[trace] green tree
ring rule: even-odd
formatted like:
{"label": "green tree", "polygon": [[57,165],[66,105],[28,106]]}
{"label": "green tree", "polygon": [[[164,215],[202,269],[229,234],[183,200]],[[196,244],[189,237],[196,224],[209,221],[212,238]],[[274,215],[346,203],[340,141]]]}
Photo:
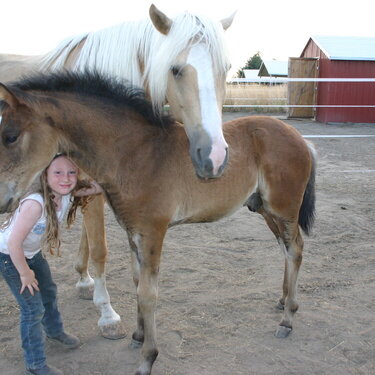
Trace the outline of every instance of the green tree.
{"label": "green tree", "polygon": [[243,70],[246,69],[259,69],[262,63],[262,60],[260,56],[260,52],[255,53],[252,57],[248,59],[244,67],[241,68],[237,73],[237,78],[244,78],[244,74]]}

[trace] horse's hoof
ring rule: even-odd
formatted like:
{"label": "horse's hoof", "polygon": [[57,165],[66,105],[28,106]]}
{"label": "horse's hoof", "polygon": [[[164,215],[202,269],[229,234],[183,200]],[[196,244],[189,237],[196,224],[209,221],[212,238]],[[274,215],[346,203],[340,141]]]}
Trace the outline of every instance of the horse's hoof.
{"label": "horse's hoof", "polygon": [[143,343],[142,341],[135,340],[133,337],[129,345],[129,347],[132,349],[138,349],[142,347]]}
{"label": "horse's hoof", "polygon": [[80,299],[88,300],[92,300],[93,298],[94,291],[93,287],[77,287],[78,295]]}
{"label": "horse's hoof", "polygon": [[100,326],[101,334],[102,336],[107,339],[115,340],[122,339],[126,337],[126,332],[121,322],[118,322],[110,325]]}
{"label": "horse's hoof", "polygon": [[288,337],[292,330],[292,328],[291,327],[287,327],[285,326],[279,325],[275,333],[275,336],[278,338],[284,338]]}
{"label": "horse's hoof", "polygon": [[276,309],[283,310],[284,310],[285,307],[283,303],[279,300],[276,306],[278,308]]}

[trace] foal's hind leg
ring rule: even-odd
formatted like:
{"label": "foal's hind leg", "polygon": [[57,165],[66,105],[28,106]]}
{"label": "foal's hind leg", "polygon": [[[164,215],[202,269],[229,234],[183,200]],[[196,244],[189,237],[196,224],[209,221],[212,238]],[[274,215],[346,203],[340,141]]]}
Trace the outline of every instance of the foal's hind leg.
{"label": "foal's hind leg", "polygon": [[276,336],[282,338],[288,336],[292,329],[292,323],[293,317],[298,308],[298,304],[296,300],[298,274],[302,260],[303,244],[303,240],[297,223],[284,222],[280,225],[285,229],[281,231],[281,241],[279,241],[285,255],[285,265],[283,287],[283,296],[279,302],[281,306],[284,305],[284,313],[283,318],[276,332]]}
{"label": "foal's hind leg", "polygon": [[279,302],[278,308],[284,309],[283,318],[276,332],[276,336],[283,338],[288,336],[292,329],[292,323],[293,317],[298,308],[298,304],[296,300],[296,294],[299,269],[302,261],[303,241],[298,225],[298,223],[285,220],[276,217],[266,212],[263,209],[259,211],[265,219],[269,227],[274,234],[285,256],[285,264],[283,286],[283,295]]}
{"label": "foal's hind leg", "polygon": [[81,240],[86,241],[86,245],[88,247],[94,269],[94,292],[93,297],[94,303],[101,311],[101,316],[98,323],[102,336],[111,339],[117,339],[125,337],[125,331],[122,325],[120,317],[111,306],[109,294],[106,287],[105,266],[106,258],[108,250],[107,249],[104,224],[104,199],[102,195],[98,195],[87,206],[84,211],[84,229],[86,233],[86,240],[83,237]]}

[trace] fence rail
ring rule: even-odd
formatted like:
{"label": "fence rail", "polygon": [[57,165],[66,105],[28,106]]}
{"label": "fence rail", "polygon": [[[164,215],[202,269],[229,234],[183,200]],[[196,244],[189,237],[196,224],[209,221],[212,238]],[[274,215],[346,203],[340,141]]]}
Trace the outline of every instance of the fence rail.
{"label": "fence rail", "polygon": [[[226,82],[233,87],[237,86],[242,87],[245,85],[253,83],[274,85],[277,84],[283,84],[291,82],[321,82],[325,83],[336,82],[350,83],[375,82],[375,78],[340,78],[336,77],[330,78],[300,78],[278,77],[260,77],[256,78],[234,78]],[[280,104],[274,103],[276,104],[225,104],[223,108],[291,108],[375,108],[375,103],[372,105],[323,105],[313,104],[307,105]],[[258,100],[257,96],[253,98],[249,97],[233,97],[227,96],[226,101],[247,101]],[[267,98],[267,100],[278,101],[282,100],[287,101],[287,97],[281,97],[279,98]]]}
{"label": "fence rail", "polygon": [[375,78],[299,78],[277,77],[260,77],[258,78],[235,78],[227,82],[227,84],[242,83],[277,83],[298,82],[375,82]]}

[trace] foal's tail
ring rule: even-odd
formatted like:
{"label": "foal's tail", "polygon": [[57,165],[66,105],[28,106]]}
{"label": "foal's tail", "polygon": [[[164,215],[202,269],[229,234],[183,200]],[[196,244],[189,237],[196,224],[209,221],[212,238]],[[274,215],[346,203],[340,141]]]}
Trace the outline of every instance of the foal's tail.
{"label": "foal's tail", "polygon": [[309,148],[310,154],[312,158],[312,166],[310,176],[306,188],[304,195],[302,204],[300,208],[298,221],[300,226],[306,235],[309,235],[315,219],[315,185],[316,163],[316,151],[314,147],[310,142],[306,142]]}

